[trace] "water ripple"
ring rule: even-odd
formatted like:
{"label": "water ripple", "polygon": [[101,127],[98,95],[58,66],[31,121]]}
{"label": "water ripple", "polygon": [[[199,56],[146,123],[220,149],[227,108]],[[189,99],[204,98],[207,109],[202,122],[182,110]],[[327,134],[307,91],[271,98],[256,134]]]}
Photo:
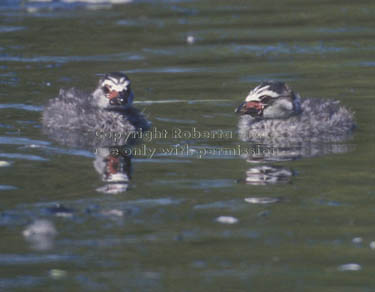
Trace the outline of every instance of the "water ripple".
{"label": "water ripple", "polygon": [[156,120],[169,123],[176,124],[174,123],[185,124],[195,124],[198,122],[194,120],[187,120],[177,119],[169,118],[155,117]]}
{"label": "water ripple", "polygon": [[25,28],[26,27],[18,26],[6,26],[0,25],[0,33],[14,32],[15,31],[24,30]]}
{"label": "water ripple", "polygon": [[0,157],[16,159],[21,159],[35,161],[48,161],[48,159],[35,155],[24,154],[16,153],[0,153]]}
{"label": "water ripple", "polygon": [[85,62],[100,61],[104,62],[115,61],[117,62],[122,61],[134,61],[143,60],[144,58],[143,56],[135,54],[129,54],[122,53],[118,54],[106,55],[84,56],[42,56],[30,57],[10,56],[4,55],[0,56],[0,62],[15,62],[38,63],[45,62],[52,63],[50,62],[58,63],[81,62]]}
{"label": "water ripple", "polygon": [[213,102],[214,103],[218,103],[222,102],[225,103],[232,100],[228,99],[204,99],[190,100],[174,99],[170,99],[168,100],[141,100],[135,101],[132,103],[137,104],[146,104],[144,105],[151,104],[160,104],[179,103],[186,103],[190,104],[205,103],[209,103]]}
{"label": "water ripple", "polygon": [[267,55],[271,54],[275,55],[288,54],[314,54],[318,53],[320,54],[341,52],[345,50],[344,48],[337,47],[324,45],[323,43],[319,45],[311,46],[306,46],[296,45],[292,46],[281,43],[275,45],[235,45],[230,48],[234,53],[254,53],[259,56]]}
{"label": "water ripple", "polygon": [[158,198],[154,199],[141,199],[132,201],[128,201],[127,204],[133,205],[132,204],[136,205],[151,206],[149,207],[156,206],[163,206],[167,205],[178,204],[182,202],[182,200],[167,198]]}
{"label": "water ripple", "polygon": [[43,107],[41,106],[30,105],[22,104],[0,104],[0,109],[17,109],[29,111],[42,111],[43,109]]}
{"label": "water ripple", "polygon": [[196,205],[192,208],[197,210],[202,209],[226,209],[237,210],[244,206],[237,200],[231,200],[229,201],[219,201],[203,204]]}
{"label": "water ripple", "polygon": [[16,277],[8,278],[0,278],[0,289],[5,289],[18,288],[22,287],[30,289],[30,287],[39,283],[42,281],[42,277],[26,276],[14,276]]}
{"label": "water ripple", "polygon": [[2,266],[7,265],[28,264],[43,263],[47,263],[65,261],[70,261],[75,259],[77,257],[71,256],[52,254],[38,255],[30,254],[26,255],[10,254],[0,254],[1,262],[0,260],[0,265]]}
{"label": "water ripple", "polygon": [[9,129],[15,128],[13,126],[5,124],[0,123],[0,128],[4,128]]}
{"label": "water ripple", "polygon": [[375,66],[375,62],[373,61],[365,61],[367,62],[362,62],[361,61],[360,66],[367,67],[373,67]]}
{"label": "water ripple", "polygon": [[49,145],[50,143],[46,141],[29,139],[30,138],[12,137],[4,136],[0,136],[0,144],[20,145]]}
{"label": "water ripple", "polygon": [[80,156],[89,158],[93,158],[96,156],[91,152],[86,150],[76,149],[65,149],[57,147],[44,147],[42,148],[48,151],[60,154],[65,154],[69,155]]}
{"label": "water ripple", "polygon": [[0,191],[7,190],[15,190],[18,188],[10,185],[0,185]]}
{"label": "water ripple", "polygon": [[[0,74],[0,83],[1,85],[5,85],[16,86],[18,82],[18,79],[16,73],[12,72],[7,72],[9,73],[4,73]],[[0,49],[1,51],[1,47]]]}
{"label": "water ripple", "polygon": [[170,185],[182,187],[188,187],[194,189],[220,188],[229,187],[233,186],[234,182],[233,180],[229,179],[211,179],[201,180],[188,179],[184,180],[158,180],[153,183],[165,185]]}
{"label": "water ripple", "polygon": [[127,70],[128,73],[190,73],[201,72],[205,72],[208,70],[205,68],[192,68],[172,67],[164,67],[162,68],[157,68],[143,69],[139,69]]}

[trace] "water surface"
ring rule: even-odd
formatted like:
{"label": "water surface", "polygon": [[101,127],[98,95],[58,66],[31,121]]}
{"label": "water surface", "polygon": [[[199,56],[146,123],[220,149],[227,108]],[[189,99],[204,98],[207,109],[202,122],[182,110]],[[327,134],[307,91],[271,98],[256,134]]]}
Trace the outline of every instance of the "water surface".
{"label": "water surface", "polygon": [[[117,5],[108,1],[103,5],[63,1],[5,1],[0,4],[0,236],[0,290],[127,291],[276,291],[330,291],[373,291],[375,221],[374,154],[374,94],[375,4],[371,1],[348,2],[344,1],[217,1],[137,1]],[[123,71],[129,75],[136,98],[135,106],[144,112],[155,128],[171,133],[175,127],[185,132],[222,130],[233,133],[231,137],[219,138],[171,137],[150,139],[137,145],[139,152],[132,160],[132,179],[115,188],[108,188],[94,167],[95,153],[86,149],[63,146],[41,132],[41,111],[49,99],[57,95],[59,88],[77,87],[90,92],[104,72]],[[267,163],[267,177],[258,163],[240,155],[216,152],[211,149],[247,147],[237,136],[235,108],[258,82],[271,79],[285,81],[304,97],[337,99],[354,111],[357,124],[355,135],[348,141],[293,158]],[[155,150],[154,156],[141,151],[142,145]],[[34,228],[45,233],[32,235]]]}

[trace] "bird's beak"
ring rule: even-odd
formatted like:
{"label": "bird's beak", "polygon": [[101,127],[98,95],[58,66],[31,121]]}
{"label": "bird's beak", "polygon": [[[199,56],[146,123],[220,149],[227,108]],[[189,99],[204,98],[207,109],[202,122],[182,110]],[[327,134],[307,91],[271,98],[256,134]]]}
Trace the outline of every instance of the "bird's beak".
{"label": "bird's beak", "polygon": [[118,97],[119,96],[119,92],[118,92],[114,90],[113,90],[109,92],[107,96],[110,100],[111,100]]}
{"label": "bird's beak", "polygon": [[130,94],[129,91],[124,90],[120,92],[113,90],[107,96],[108,100],[109,98],[109,103],[112,105],[123,105],[127,104],[129,95]]}
{"label": "bird's beak", "polygon": [[243,102],[233,111],[236,113],[241,113],[241,112],[243,109],[245,102]]}
{"label": "bird's beak", "polygon": [[235,112],[242,115],[247,114],[251,115],[252,116],[262,116],[264,107],[264,104],[260,102],[256,101],[252,101],[246,102],[246,101],[242,103],[235,109]]}

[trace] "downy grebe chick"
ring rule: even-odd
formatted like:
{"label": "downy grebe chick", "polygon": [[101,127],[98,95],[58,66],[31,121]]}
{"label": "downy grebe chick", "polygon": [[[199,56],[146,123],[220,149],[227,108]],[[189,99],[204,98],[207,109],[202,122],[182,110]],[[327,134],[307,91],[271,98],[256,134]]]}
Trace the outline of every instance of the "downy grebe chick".
{"label": "downy grebe chick", "polygon": [[[109,73],[99,80],[98,86],[92,94],[87,94],[73,88],[68,90],[60,90],[59,96],[51,100],[43,112],[42,120],[44,131],[58,142],[72,146],[92,145],[99,146],[112,145],[112,141],[102,141],[93,138],[100,136],[110,137],[116,135],[116,137],[126,137],[126,133],[141,129],[145,130],[149,128],[150,124],[141,112],[132,107],[134,96],[130,86],[130,80],[125,74],[118,72],[113,73]],[[123,143],[117,139],[115,144],[119,145]]]}
{"label": "downy grebe chick", "polygon": [[337,142],[342,141],[349,137],[355,125],[352,112],[341,105],[339,101],[316,99],[301,99],[299,95],[291,90],[288,85],[282,82],[267,81],[262,83],[253,89],[248,95],[245,100],[235,111],[241,115],[238,126],[240,138],[245,141],[251,141],[257,143],[270,143],[282,145],[286,145],[295,143],[326,142]]}

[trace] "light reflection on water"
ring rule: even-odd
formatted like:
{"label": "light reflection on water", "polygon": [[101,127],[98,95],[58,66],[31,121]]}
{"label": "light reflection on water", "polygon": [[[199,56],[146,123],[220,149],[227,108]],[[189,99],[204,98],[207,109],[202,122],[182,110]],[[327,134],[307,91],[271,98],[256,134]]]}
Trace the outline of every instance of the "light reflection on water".
{"label": "light reflection on water", "polygon": [[[93,6],[87,3],[10,1],[0,3],[1,62],[0,69],[0,157],[2,161],[0,186],[1,266],[0,289],[54,289],[58,279],[61,286],[73,291],[92,289],[162,291],[171,290],[212,291],[236,289],[242,291],[250,289],[271,291],[276,285],[280,291],[302,290],[307,287],[319,287],[322,291],[351,286],[357,275],[362,277],[357,289],[367,290],[373,286],[371,272],[373,204],[373,95],[373,21],[374,3],[367,1],[350,5],[333,0],[325,3],[286,1],[280,9],[273,2],[235,3],[204,1],[140,1],[119,5],[107,1],[105,6]],[[115,160],[87,148],[64,146],[42,134],[40,115],[47,100],[57,95],[59,89],[74,86],[90,92],[104,72],[123,71],[129,74],[136,97],[135,106],[144,112],[156,128],[171,130],[175,126],[187,131],[194,127],[203,130],[223,129],[234,132],[232,139],[156,139],[150,142],[140,141],[134,147],[144,144],[151,148],[188,145],[195,154],[186,156],[164,153],[150,157],[137,157],[123,163],[116,175],[108,176],[105,167],[114,167]],[[233,109],[252,87],[264,79],[286,80],[304,96],[337,99],[356,112],[357,129],[353,138],[342,143],[279,149],[279,156],[255,155],[196,155],[219,149],[250,146],[239,141]],[[56,235],[29,240],[22,233],[39,220],[45,220],[55,227]],[[361,245],[351,243],[353,238],[362,238]],[[187,44],[187,36],[194,36],[194,43]]]}

